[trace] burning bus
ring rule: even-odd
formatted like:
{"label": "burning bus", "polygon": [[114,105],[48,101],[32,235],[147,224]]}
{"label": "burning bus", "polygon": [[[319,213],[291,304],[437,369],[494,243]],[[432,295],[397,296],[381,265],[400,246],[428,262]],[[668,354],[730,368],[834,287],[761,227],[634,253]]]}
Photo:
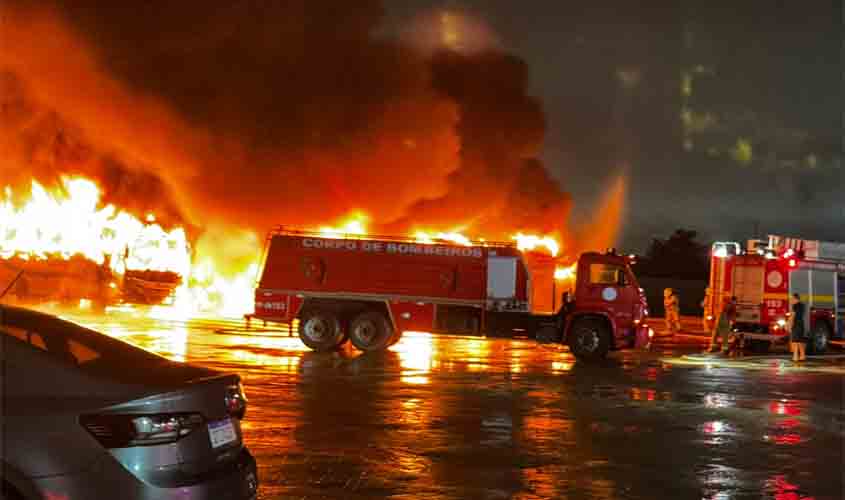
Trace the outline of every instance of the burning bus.
{"label": "burning bus", "polygon": [[55,302],[65,305],[88,304],[101,307],[122,302],[137,304],[158,305],[172,300],[176,289],[187,280],[191,262],[190,249],[185,231],[180,228],[164,230],[150,213],[144,220],[117,209],[113,205],[100,206],[100,193],[96,183],[80,178],[63,178],[62,191],[54,194],[33,180],[29,201],[19,205],[11,204],[9,189],[5,200],[0,197],[0,286],[12,285],[7,294],[18,303],[36,303]]}

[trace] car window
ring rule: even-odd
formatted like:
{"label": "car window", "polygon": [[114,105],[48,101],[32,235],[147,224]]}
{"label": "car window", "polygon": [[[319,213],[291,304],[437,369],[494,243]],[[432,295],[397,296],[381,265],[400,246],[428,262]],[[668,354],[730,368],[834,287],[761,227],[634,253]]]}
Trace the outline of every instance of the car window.
{"label": "car window", "polygon": [[5,334],[11,336],[31,345],[32,346],[44,351],[48,351],[46,343],[41,335],[26,330],[26,329],[9,325],[1,325],[0,330]]}
{"label": "car window", "polygon": [[591,284],[606,285],[618,285],[623,283],[624,271],[623,266],[604,264],[590,264],[590,280]]}
{"label": "car window", "polygon": [[96,349],[77,340],[47,333],[43,334],[33,330],[39,326],[30,326],[26,328],[19,326],[5,324],[0,326],[0,330],[5,334],[20,340],[40,350],[45,351],[54,357],[76,365],[82,365],[100,358],[101,354]]}
{"label": "car window", "polygon": [[16,338],[24,342],[29,342],[28,338],[28,334],[25,329],[8,325],[0,325],[0,330],[5,334]]}
{"label": "car window", "polygon": [[99,352],[81,343],[71,339],[72,340],[68,340],[68,347],[70,352],[76,359],[78,364],[82,365],[88,362],[93,361],[101,357]]}
{"label": "car window", "polygon": [[30,333],[29,340],[30,344],[42,350],[48,350],[46,343],[41,335],[37,333]]}
{"label": "car window", "polygon": [[165,358],[70,322],[55,317],[21,309],[0,309],[0,329],[7,334],[15,337],[35,347],[46,351],[55,358],[84,368],[105,369],[132,366],[143,366],[166,361]]}

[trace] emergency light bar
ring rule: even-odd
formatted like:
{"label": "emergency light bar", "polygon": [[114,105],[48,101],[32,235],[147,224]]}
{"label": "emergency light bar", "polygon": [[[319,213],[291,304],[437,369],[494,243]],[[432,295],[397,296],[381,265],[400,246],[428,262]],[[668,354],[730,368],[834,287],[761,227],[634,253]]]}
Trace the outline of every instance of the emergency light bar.
{"label": "emergency light bar", "polygon": [[730,256],[740,255],[740,247],[739,243],[733,242],[715,242],[712,247],[712,256],[719,258],[726,258]]}

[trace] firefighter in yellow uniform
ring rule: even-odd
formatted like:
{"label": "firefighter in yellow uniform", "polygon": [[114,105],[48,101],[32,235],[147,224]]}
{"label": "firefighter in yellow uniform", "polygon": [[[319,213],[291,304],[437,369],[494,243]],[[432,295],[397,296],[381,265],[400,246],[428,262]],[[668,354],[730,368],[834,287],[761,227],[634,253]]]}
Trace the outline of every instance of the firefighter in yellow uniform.
{"label": "firefighter in yellow uniform", "polygon": [[665,320],[667,332],[673,334],[678,333],[681,329],[679,309],[679,302],[677,297],[672,289],[668,288],[664,290],[664,300]]}
{"label": "firefighter in yellow uniform", "polygon": [[705,291],[705,297],[701,304],[703,310],[702,321],[702,326],[705,332],[710,332],[714,328],[713,305],[713,296],[711,288],[709,286]]}

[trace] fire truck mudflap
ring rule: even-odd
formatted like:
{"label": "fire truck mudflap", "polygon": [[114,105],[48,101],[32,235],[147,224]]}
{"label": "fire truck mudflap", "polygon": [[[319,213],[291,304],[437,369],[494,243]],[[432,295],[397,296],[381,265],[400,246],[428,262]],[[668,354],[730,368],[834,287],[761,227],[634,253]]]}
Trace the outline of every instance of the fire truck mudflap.
{"label": "fire truck mudflap", "polygon": [[404,238],[347,236],[335,237],[280,228],[269,235],[260,281],[256,290],[254,319],[296,324],[298,335],[305,345],[316,351],[332,351],[348,341],[362,351],[382,350],[399,341],[403,331],[443,331],[464,333],[515,334],[567,343],[578,358],[600,359],[610,350],[633,346],[637,331],[646,327],[647,308],[645,298],[624,258],[616,255],[586,254],[579,260],[574,298],[554,314],[535,314],[531,309],[531,274],[520,251],[514,245],[487,242],[468,245],[449,243],[422,243]]}

